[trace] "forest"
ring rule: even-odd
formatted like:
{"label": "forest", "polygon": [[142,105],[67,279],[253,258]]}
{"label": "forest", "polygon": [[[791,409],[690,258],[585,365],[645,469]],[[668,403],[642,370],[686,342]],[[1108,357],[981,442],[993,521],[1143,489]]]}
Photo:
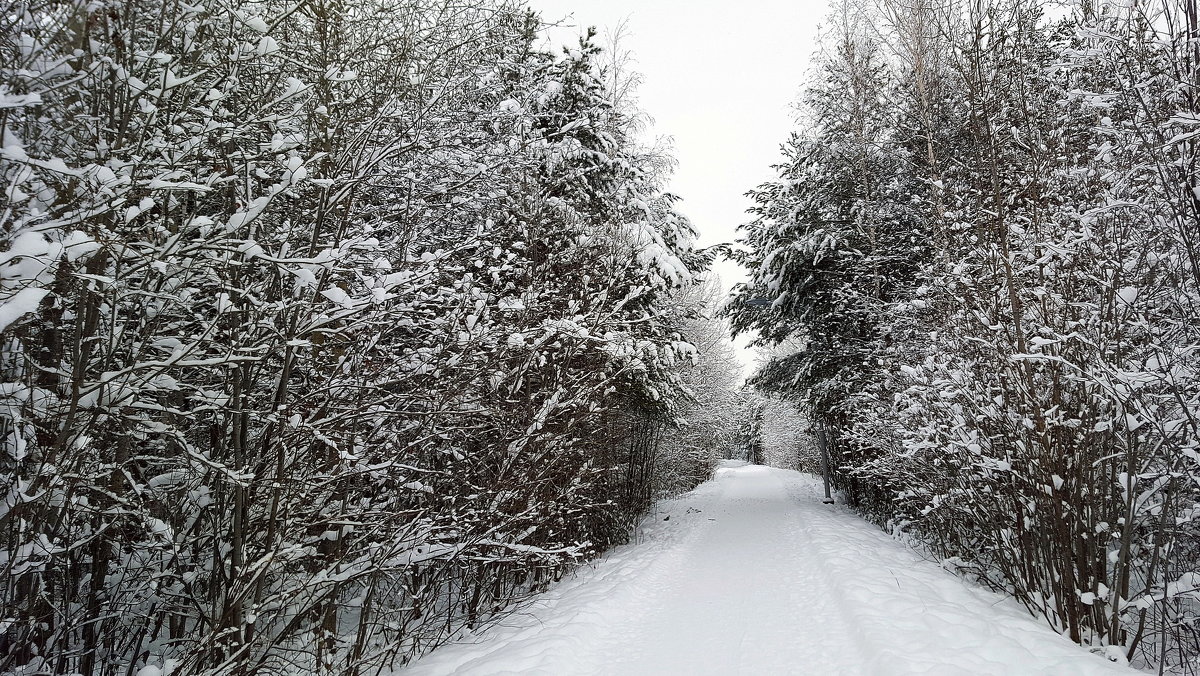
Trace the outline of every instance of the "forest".
{"label": "forest", "polygon": [[540,48],[541,19],[520,3],[488,0],[196,0],[8,0],[0,16],[0,169],[6,198],[0,216],[0,469],[6,477],[0,515],[0,672],[8,674],[366,674],[407,662],[624,539],[649,501],[707,479],[734,408],[735,366],[704,273],[710,259],[664,185],[672,157],[638,139],[639,113],[616,96],[635,82],[590,36],[557,52]]}
{"label": "forest", "polygon": [[834,482],[860,512],[891,532],[924,548],[946,567],[1010,595],[1075,642],[1163,673],[1197,673],[1200,642],[1200,184],[1200,9],[1195,1],[883,0],[877,3],[835,2],[775,179],[752,191],[756,206],[735,253],[751,273],[728,308],[736,331],[754,331],[773,356],[751,380],[757,388],[798,406],[830,435]]}
{"label": "forest", "polygon": [[[655,502],[706,482],[722,456],[821,473],[817,439],[828,440],[829,473],[841,502],[950,571],[1013,597],[1055,630],[1105,656],[1167,674],[1200,671],[1200,0],[833,0],[811,68],[780,87],[806,83],[774,179],[749,191],[754,205],[737,242],[705,248],[669,184],[675,163],[669,144],[650,138],[627,51],[592,29],[566,48],[546,44],[547,21],[522,0],[0,0],[0,474],[0,674],[142,676],[389,673],[496,618],[632,536]],[[730,334],[751,335],[763,356],[746,389]],[[722,255],[749,272],[727,297],[709,268]]]}

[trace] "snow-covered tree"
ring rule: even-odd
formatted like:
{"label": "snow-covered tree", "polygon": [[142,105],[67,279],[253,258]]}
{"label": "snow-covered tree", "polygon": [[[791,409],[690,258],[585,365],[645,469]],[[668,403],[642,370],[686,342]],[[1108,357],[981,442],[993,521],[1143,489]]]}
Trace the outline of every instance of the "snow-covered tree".
{"label": "snow-covered tree", "polygon": [[[836,480],[865,514],[922,539],[935,553],[1015,596],[1073,639],[1169,668],[1198,652],[1194,604],[1186,598],[1196,569],[1196,409],[1198,384],[1194,367],[1197,279],[1193,262],[1196,205],[1190,166],[1194,103],[1186,83],[1195,67],[1193,20],[1185,7],[1144,8],[1117,3],[1082,3],[1066,16],[1050,19],[1035,0],[963,4],[883,2],[878,10],[847,3],[835,16],[805,109],[805,128],[789,143],[779,179],[755,191],[759,208],[743,239],[752,277],[731,305],[735,329],[757,329],[765,343],[799,339],[801,349],[762,368],[752,382],[794,399],[809,416],[832,424]],[[762,295],[775,301],[767,310],[744,303]]]}
{"label": "snow-covered tree", "polygon": [[0,36],[0,169],[7,201],[0,218],[1,432],[7,488],[0,519],[5,616],[0,634],[0,671],[116,674],[151,666],[177,674],[360,673],[405,661],[562,574],[568,566],[624,538],[649,496],[653,480],[638,469],[687,395],[678,366],[695,352],[681,332],[689,315],[675,297],[707,263],[691,229],[609,101],[599,51],[588,39],[559,55],[536,49],[540,20],[517,3],[498,1],[169,3],[123,0],[105,3],[8,3]]}

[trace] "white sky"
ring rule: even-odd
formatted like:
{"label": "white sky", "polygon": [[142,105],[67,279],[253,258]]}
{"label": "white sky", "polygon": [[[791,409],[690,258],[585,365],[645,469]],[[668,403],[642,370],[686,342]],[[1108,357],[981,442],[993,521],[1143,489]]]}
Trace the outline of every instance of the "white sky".
{"label": "white sky", "polygon": [[[749,219],[745,212],[752,202],[742,194],[774,175],[770,167],[780,159],[779,147],[793,129],[792,104],[798,99],[810,56],[814,50],[817,25],[826,16],[826,0],[743,0],[739,2],[703,0],[529,0],[548,22],[562,19],[573,29],[554,32],[553,39],[563,43],[590,25],[598,27],[600,36],[625,20],[628,26],[621,45],[636,59],[633,68],[645,77],[639,92],[639,106],[656,120],[651,136],[672,136],[679,165],[669,189],[684,199],[679,208],[699,229],[701,246],[734,240],[736,227]],[[734,263],[719,262],[716,267],[727,289],[745,275]],[[753,357],[743,351],[743,361]]]}

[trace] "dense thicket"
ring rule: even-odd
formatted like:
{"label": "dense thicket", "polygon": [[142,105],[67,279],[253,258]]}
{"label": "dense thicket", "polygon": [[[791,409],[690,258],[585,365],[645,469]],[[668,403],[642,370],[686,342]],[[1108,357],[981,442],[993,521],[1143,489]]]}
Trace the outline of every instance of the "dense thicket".
{"label": "dense thicket", "polygon": [[[6,673],[173,674],[363,673],[408,660],[623,538],[655,492],[663,431],[696,396],[718,395],[686,383],[703,306],[681,290],[707,262],[662,184],[663,161],[637,147],[590,39],[559,55],[535,49],[540,21],[516,3],[487,0],[35,1],[9,0],[0,13],[0,169],[6,197],[0,215],[0,469],[7,479],[0,514],[0,670]],[[670,455],[673,487],[702,478],[712,458],[689,447]]]}
{"label": "dense thicket", "polygon": [[675,424],[659,448],[655,476],[657,492],[662,495],[678,494],[694,487],[711,476],[719,458],[725,458],[736,445],[738,422],[744,415],[743,394],[739,391],[744,381],[743,368],[732,344],[727,320],[718,317],[718,308],[725,299],[716,276],[705,276],[698,283],[678,292],[677,302],[695,310],[691,318],[682,324],[682,331],[696,351],[698,359],[682,364],[677,373],[690,396],[679,401],[674,410]]}
{"label": "dense thicket", "polygon": [[[1200,198],[1196,140],[1200,113],[1200,20],[1195,2],[1082,2],[1049,15],[1038,0],[954,1],[918,0],[863,6],[845,2],[832,17],[803,108],[804,127],[788,143],[778,179],[755,190],[756,219],[744,228],[742,261],[753,271],[730,308],[735,329],[757,329],[766,344],[787,340],[798,348],[771,361],[753,379],[759,388],[785,395],[834,432],[835,479],[854,504],[880,522],[913,535],[944,560],[1012,594],[1062,632],[1107,654],[1194,672],[1200,645],[1200,290]],[[769,309],[744,303],[761,295],[775,300]]]}

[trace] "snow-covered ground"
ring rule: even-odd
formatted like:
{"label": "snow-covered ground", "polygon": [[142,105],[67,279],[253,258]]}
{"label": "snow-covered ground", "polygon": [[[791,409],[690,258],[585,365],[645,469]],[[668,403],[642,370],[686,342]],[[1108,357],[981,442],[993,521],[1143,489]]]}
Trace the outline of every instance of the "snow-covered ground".
{"label": "snow-covered ground", "polygon": [[664,503],[636,543],[616,549],[594,567],[585,568],[485,632],[441,648],[396,676],[603,675],[888,675],[892,674],[1057,676],[1138,673],[1088,652],[1035,620],[1011,600],[973,586],[929,562],[843,508],[820,504],[820,482],[794,472],[726,462],[712,481],[675,500]]}

